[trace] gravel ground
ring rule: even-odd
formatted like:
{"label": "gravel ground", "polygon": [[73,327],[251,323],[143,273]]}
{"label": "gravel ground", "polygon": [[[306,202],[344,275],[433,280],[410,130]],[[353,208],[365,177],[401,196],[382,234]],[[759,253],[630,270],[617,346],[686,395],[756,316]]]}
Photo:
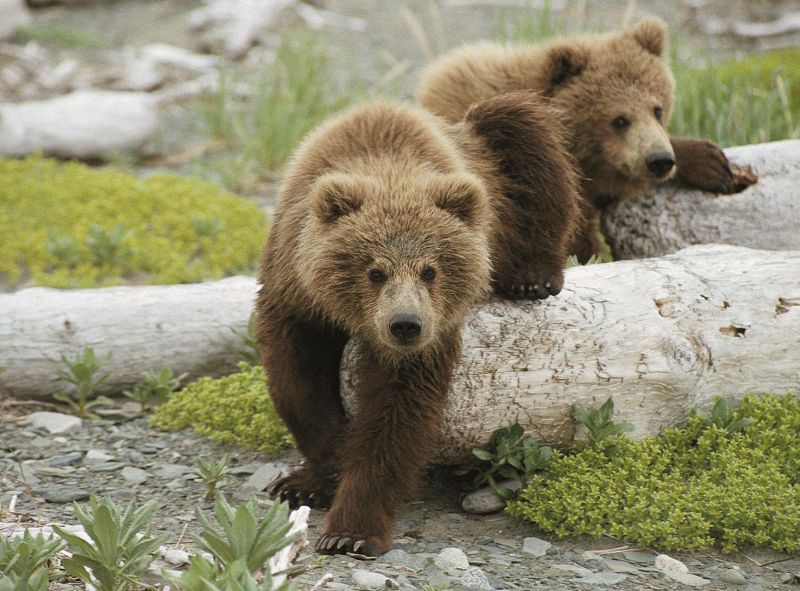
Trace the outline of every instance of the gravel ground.
{"label": "gravel ground", "polygon": [[[203,500],[204,485],[194,474],[195,458],[216,459],[230,453],[232,473],[223,480],[220,490],[232,501],[244,500],[254,494],[265,504],[271,502],[263,489],[276,473],[300,460],[293,450],[274,457],[212,442],[189,431],[170,433],[150,429],[145,418],[129,420],[84,420],[81,425],[58,435],[26,423],[26,414],[6,400],[0,407],[0,486],[2,507],[7,508],[12,495],[18,495],[14,515],[5,515],[5,521],[76,524],[70,501],[108,494],[121,502],[159,500],[154,529],[170,534],[169,544],[192,550],[189,533],[198,532],[194,507],[210,510],[211,504]],[[432,471],[424,488],[406,505],[400,517],[392,551],[372,562],[349,556],[321,557],[306,548],[299,560],[308,568],[299,578],[305,591],[326,573],[333,573],[333,580],[324,589],[449,589],[453,591],[504,589],[600,590],[660,590],[689,588],[655,569],[655,551],[625,546],[620,540],[582,538],[559,540],[540,531],[534,525],[497,513],[473,516],[461,510],[460,494],[441,472]],[[755,549],[736,555],[722,555],[713,551],[672,555],[687,565],[690,573],[701,579],[688,579],[710,590],[740,588],[751,591],[800,589],[800,559],[761,549]],[[313,510],[310,519],[310,541],[314,543],[324,521],[324,513]]]}

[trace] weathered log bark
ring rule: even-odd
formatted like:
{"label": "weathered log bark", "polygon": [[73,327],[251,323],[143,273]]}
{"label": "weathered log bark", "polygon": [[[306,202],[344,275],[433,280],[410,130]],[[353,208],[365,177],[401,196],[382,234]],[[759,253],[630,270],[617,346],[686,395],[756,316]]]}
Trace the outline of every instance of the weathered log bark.
{"label": "weathered log bark", "polygon": [[[473,446],[483,443],[495,429],[519,422],[544,444],[570,445],[575,431],[569,407],[575,402],[593,404],[614,396],[619,419],[633,423],[636,436],[653,434],[685,417],[689,407],[707,406],[716,394],[735,400],[745,392],[786,391],[800,387],[800,251],[773,252],[726,246],[697,246],[665,258],[620,262],[569,269],[563,293],[542,302],[507,302],[496,299],[477,306],[463,329],[463,359],[454,376],[438,460],[446,463],[465,457]],[[246,326],[256,289],[255,279],[239,277],[204,284],[65,291],[38,288],[0,295],[0,362],[7,370],[0,374],[0,391],[21,396],[45,396],[63,387],[55,377],[61,351],[72,356],[91,344],[98,354],[114,352],[106,368],[116,374],[111,386],[115,391],[133,385],[143,371],[166,366],[195,376],[234,369],[240,339],[231,329]],[[357,350],[351,346],[343,364],[343,382],[346,398],[352,406],[352,367]]]}
{"label": "weathered log bark", "polygon": [[[475,308],[463,331],[463,360],[454,374],[436,462],[449,463],[465,458],[472,447],[486,442],[494,429],[519,423],[541,443],[565,446],[572,444],[576,427],[571,415],[571,404],[596,405],[613,396],[617,419],[633,424],[635,438],[655,434],[685,418],[690,407],[709,407],[716,395],[735,401],[747,392],[786,392],[800,388],[800,251],[774,252],[713,245],[693,247],[664,258],[619,262],[568,269],[564,290],[556,297],[540,302],[491,301]],[[354,373],[349,370],[357,362],[358,346],[351,343],[346,350],[342,378],[346,402],[353,407]]]}
{"label": "weathered log bark", "polygon": [[731,148],[724,151],[731,162],[743,167],[750,167],[759,177],[758,182],[741,193],[730,195],[719,195],[682,189],[669,182],[642,199],[620,201],[605,209],[603,216],[603,229],[616,260],[662,256],[694,244],[728,244],[768,250],[800,250],[800,139]]}
{"label": "weathered log bark", "polygon": [[73,290],[34,288],[0,296],[0,365],[6,368],[0,375],[0,392],[20,397],[46,397],[67,387],[54,373],[61,365],[60,355],[74,356],[90,345],[99,356],[112,352],[112,358],[102,367],[115,375],[102,391],[111,392],[131,387],[140,380],[142,372],[168,366],[177,374],[186,372],[191,377],[229,372],[235,368],[242,339],[233,329],[244,330],[253,308],[256,286],[254,278],[234,277],[219,281],[197,284]]}

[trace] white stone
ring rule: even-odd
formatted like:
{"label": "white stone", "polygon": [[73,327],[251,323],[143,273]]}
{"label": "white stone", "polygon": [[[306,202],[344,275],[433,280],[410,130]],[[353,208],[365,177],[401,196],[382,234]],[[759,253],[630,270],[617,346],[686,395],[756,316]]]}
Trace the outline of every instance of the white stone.
{"label": "white stone", "polygon": [[82,419],[76,416],[53,412],[41,411],[30,414],[27,418],[31,426],[35,428],[43,428],[52,434],[69,432],[81,427]]}
{"label": "white stone", "polygon": [[101,450],[94,449],[90,449],[85,455],[82,461],[83,464],[88,466],[95,465],[103,463],[108,462],[115,459],[113,456]]}
{"label": "white stone", "polygon": [[154,64],[178,67],[199,72],[204,72],[216,66],[220,61],[218,56],[200,54],[175,46],[163,43],[153,43],[140,48],[138,52],[140,57]]}
{"label": "white stone", "polygon": [[476,566],[470,566],[461,577],[461,584],[465,587],[471,589],[479,589],[483,591],[491,591],[493,588],[487,576],[481,568]]}
{"label": "white stone", "polygon": [[190,560],[190,556],[188,552],[179,549],[169,548],[164,551],[162,555],[165,561],[172,565],[177,566],[188,564]]}
{"label": "white stone", "polygon": [[388,579],[385,575],[361,569],[352,570],[351,576],[353,583],[357,589],[366,591],[386,588],[386,583]]}
{"label": "white stone", "polygon": [[433,559],[433,563],[444,571],[449,572],[460,570],[465,570],[469,568],[469,562],[465,553],[459,548],[452,547],[450,548],[446,548],[439,552]]}
{"label": "white stone", "polygon": [[683,563],[665,554],[661,554],[655,557],[655,567],[663,571],[668,570],[676,572],[688,573],[689,571],[688,567]]}
{"label": "white stone", "polygon": [[149,475],[145,470],[135,467],[127,466],[122,469],[121,474],[124,479],[128,482],[134,484],[139,484],[143,483],[148,479]]}
{"label": "white stone", "polygon": [[0,103],[0,156],[24,156],[36,151],[67,158],[104,158],[114,154],[133,151],[139,148],[152,136],[157,124],[157,112],[155,100],[146,93],[134,92],[92,91],[75,91],[66,95],[44,100],[21,103]]}
{"label": "white stone", "polygon": [[30,12],[25,4],[24,0],[0,0],[0,40],[4,40],[12,36],[18,28],[24,27],[29,25],[31,21]]}
{"label": "white stone", "polygon": [[[465,512],[473,514],[487,514],[496,512],[502,510],[506,505],[506,501],[498,497],[492,488],[487,486],[466,495],[462,501],[462,508]],[[513,491],[517,491],[521,488],[521,484],[518,480],[509,479],[499,482],[499,484]]]}
{"label": "white stone", "polygon": [[544,556],[552,546],[551,542],[534,537],[525,537],[523,543],[522,552],[528,554],[538,557]]}

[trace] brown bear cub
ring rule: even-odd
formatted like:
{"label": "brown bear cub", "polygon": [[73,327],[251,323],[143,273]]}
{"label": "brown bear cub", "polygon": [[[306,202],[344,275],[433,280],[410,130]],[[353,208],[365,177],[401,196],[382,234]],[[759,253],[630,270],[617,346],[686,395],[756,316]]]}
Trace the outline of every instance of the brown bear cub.
{"label": "brown bear cub", "polygon": [[614,199],[643,195],[656,184],[673,177],[684,186],[727,194],[745,187],[735,185],[727,159],[719,147],[708,141],[668,136],[666,128],[673,109],[675,82],[664,56],[667,37],[666,26],[660,19],[646,19],[630,30],[608,35],[557,38],[539,45],[515,48],[483,43],[459,49],[435,62],[423,75],[418,91],[419,102],[426,109],[451,121],[459,121],[472,104],[493,95],[513,90],[529,89],[549,98],[568,131],[572,154],[576,157],[583,177],[582,189],[585,226],[572,250],[583,263],[600,249],[596,230],[598,210]]}
{"label": "brown bear cub", "polygon": [[[303,143],[287,170],[262,262],[256,310],[256,333],[275,406],[294,436],[307,463],[272,485],[271,492],[295,505],[329,506],[326,529],[316,545],[318,552],[379,554],[389,549],[398,505],[414,489],[435,443],[452,372],[460,356],[462,324],[471,305],[493,287],[509,297],[541,298],[561,290],[566,253],[579,212],[577,175],[551,111],[532,93],[510,93],[477,104],[454,126],[418,108],[382,103],[358,107],[321,126]],[[357,414],[347,421],[340,397],[339,368],[344,345],[349,338],[359,339],[366,352],[358,365]]]}

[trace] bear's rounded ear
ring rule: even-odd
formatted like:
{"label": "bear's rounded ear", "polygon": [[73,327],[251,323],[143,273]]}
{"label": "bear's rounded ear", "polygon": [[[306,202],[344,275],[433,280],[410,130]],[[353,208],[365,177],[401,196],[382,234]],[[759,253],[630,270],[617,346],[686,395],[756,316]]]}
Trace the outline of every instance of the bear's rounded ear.
{"label": "bear's rounded ear", "polygon": [[566,83],[572,78],[581,74],[588,64],[589,58],[589,53],[582,47],[571,45],[555,45],[548,51],[545,62],[545,75],[549,85],[546,94],[550,94],[555,88]]}
{"label": "bear's rounded ear", "polygon": [[665,50],[667,41],[667,27],[665,22],[658,18],[648,18],[640,22],[637,26],[632,29],[630,33],[635,40],[647,51],[656,56],[662,56]]}
{"label": "bear's rounded ear", "polygon": [[317,217],[324,223],[332,223],[342,217],[355,213],[360,209],[362,202],[362,192],[364,188],[357,178],[349,175],[337,173],[323,175],[317,180],[312,189],[312,206]]}
{"label": "bear's rounded ear", "polygon": [[454,175],[445,176],[445,182],[439,183],[433,188],[435,205],[440,209],[454,216],[469,226],[474,227],[484,219],[488,199],[486,191],[482,183],[476,179],[474,180],[466,175]]}

